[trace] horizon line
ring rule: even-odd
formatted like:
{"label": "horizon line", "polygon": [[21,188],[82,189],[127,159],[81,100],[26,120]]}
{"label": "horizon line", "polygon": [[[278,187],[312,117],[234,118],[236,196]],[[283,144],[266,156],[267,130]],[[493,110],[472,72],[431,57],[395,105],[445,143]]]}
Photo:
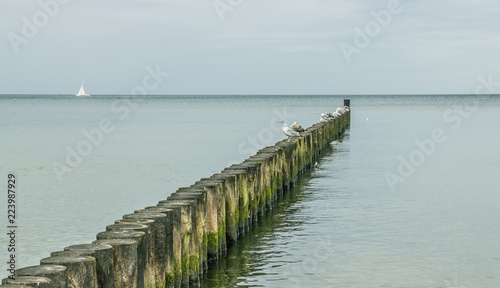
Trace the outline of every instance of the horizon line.
{"label": "horizon line", "polygon": [[[94,93],[89,97],[96,96],[136,96],[140,97],[155,96],[438,96],[461,95],[475,95],[479,96],[496,95],[500,95],[500,93],[497,94],[487,93],[478,94],[474,93],[422,93],[412,94],[398,93],[394,93],[366,94],[148,94],[144,95],[128,94],[98,94]],[[74,96],[74,94],[50,93],[43,93],[39,94],[29,93],[0,93],[0,96],[6,96],[13,95],[11,96],[22,95],[38,95],[65,96]]]}

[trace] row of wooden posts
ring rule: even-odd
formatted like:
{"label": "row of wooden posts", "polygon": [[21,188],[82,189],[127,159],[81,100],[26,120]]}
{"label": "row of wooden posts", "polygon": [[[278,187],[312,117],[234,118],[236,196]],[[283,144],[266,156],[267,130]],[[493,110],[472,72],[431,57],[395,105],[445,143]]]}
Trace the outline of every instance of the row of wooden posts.
{"label": "row of wooden posts", "polygon": [[[241,163],[233,165],[210,177],[201,179],[191,186],[180,188],[166,199],[161,201],[157,205],[137,210],[106,227],[106,231],[99,233],[93,243],[68,246],[62,251],[53,252],[50,257],[42,259],[39,265],[17,270],[15,279],[5,278],[0,287],[103,288],[195,287],[199,286],[204,273],[210,264],[219,260],[225,253],[228,246],[237,242],[239,236],[249,231],[258,219],[273,209],[274,204],[279,195],[291,187],[299,176],[314,165],[316,159],[332,140],[337,139],[350,124],[350,111],[336,119],[316,124],[306,130],[303,137],[280,141],[273,146],[264,148]],[[344,100],[344,106],[350,106],[349,100]]]}

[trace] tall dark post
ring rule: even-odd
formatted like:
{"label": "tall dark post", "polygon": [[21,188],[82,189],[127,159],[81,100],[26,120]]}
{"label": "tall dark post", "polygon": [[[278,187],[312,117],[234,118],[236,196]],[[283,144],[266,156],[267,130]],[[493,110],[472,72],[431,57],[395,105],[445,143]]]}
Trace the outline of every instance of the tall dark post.
{"label": "tall dark post", "polygon": [[350,99],[344,99],[344,106],[350,107]]}

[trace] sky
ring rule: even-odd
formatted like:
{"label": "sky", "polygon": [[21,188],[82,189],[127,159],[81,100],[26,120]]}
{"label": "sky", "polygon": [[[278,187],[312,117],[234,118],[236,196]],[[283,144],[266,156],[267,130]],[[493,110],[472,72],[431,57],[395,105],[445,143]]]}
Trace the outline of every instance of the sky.
{"label": "sky", "polygon": [[84,79],[86,92],[93,94],[358,94],[474,94],[480,77],[500,80],[500,1],[494,0],[217,0],[1,0],[0,8],[0,94],[75,94]]}

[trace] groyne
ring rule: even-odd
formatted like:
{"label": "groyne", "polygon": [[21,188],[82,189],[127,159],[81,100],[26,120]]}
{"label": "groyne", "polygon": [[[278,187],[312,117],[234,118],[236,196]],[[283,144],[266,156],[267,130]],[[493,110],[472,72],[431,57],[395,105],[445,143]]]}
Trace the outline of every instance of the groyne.
{"label": "groyne", "polygon": [[[313,166],[319,156],[332,141],[340,138],[350,124],[350,109],[332,120],[315,124],[297,137],[281,141],[272,146],[263,148],[240,164],[235,164],[207,178],[202,178],[191,186],[180,188],[165,199],[159,201],[157,205],[136,210],[106,227],[106,231],[97,234],[94,242],[66,247],[61,251],[52,252],[50,257],[41,260],[40,265],[18,269],[15,273],[15,279],[3,278],[1,287],[102,288],[198,287],[207,268],[224,256],[227,247],[236,243],[241,235],[249,232],[258,219],[269,213],[280,195],[293,186],[297,178]],[[343,106],[350,106],[350,101],[346,99]]]}

